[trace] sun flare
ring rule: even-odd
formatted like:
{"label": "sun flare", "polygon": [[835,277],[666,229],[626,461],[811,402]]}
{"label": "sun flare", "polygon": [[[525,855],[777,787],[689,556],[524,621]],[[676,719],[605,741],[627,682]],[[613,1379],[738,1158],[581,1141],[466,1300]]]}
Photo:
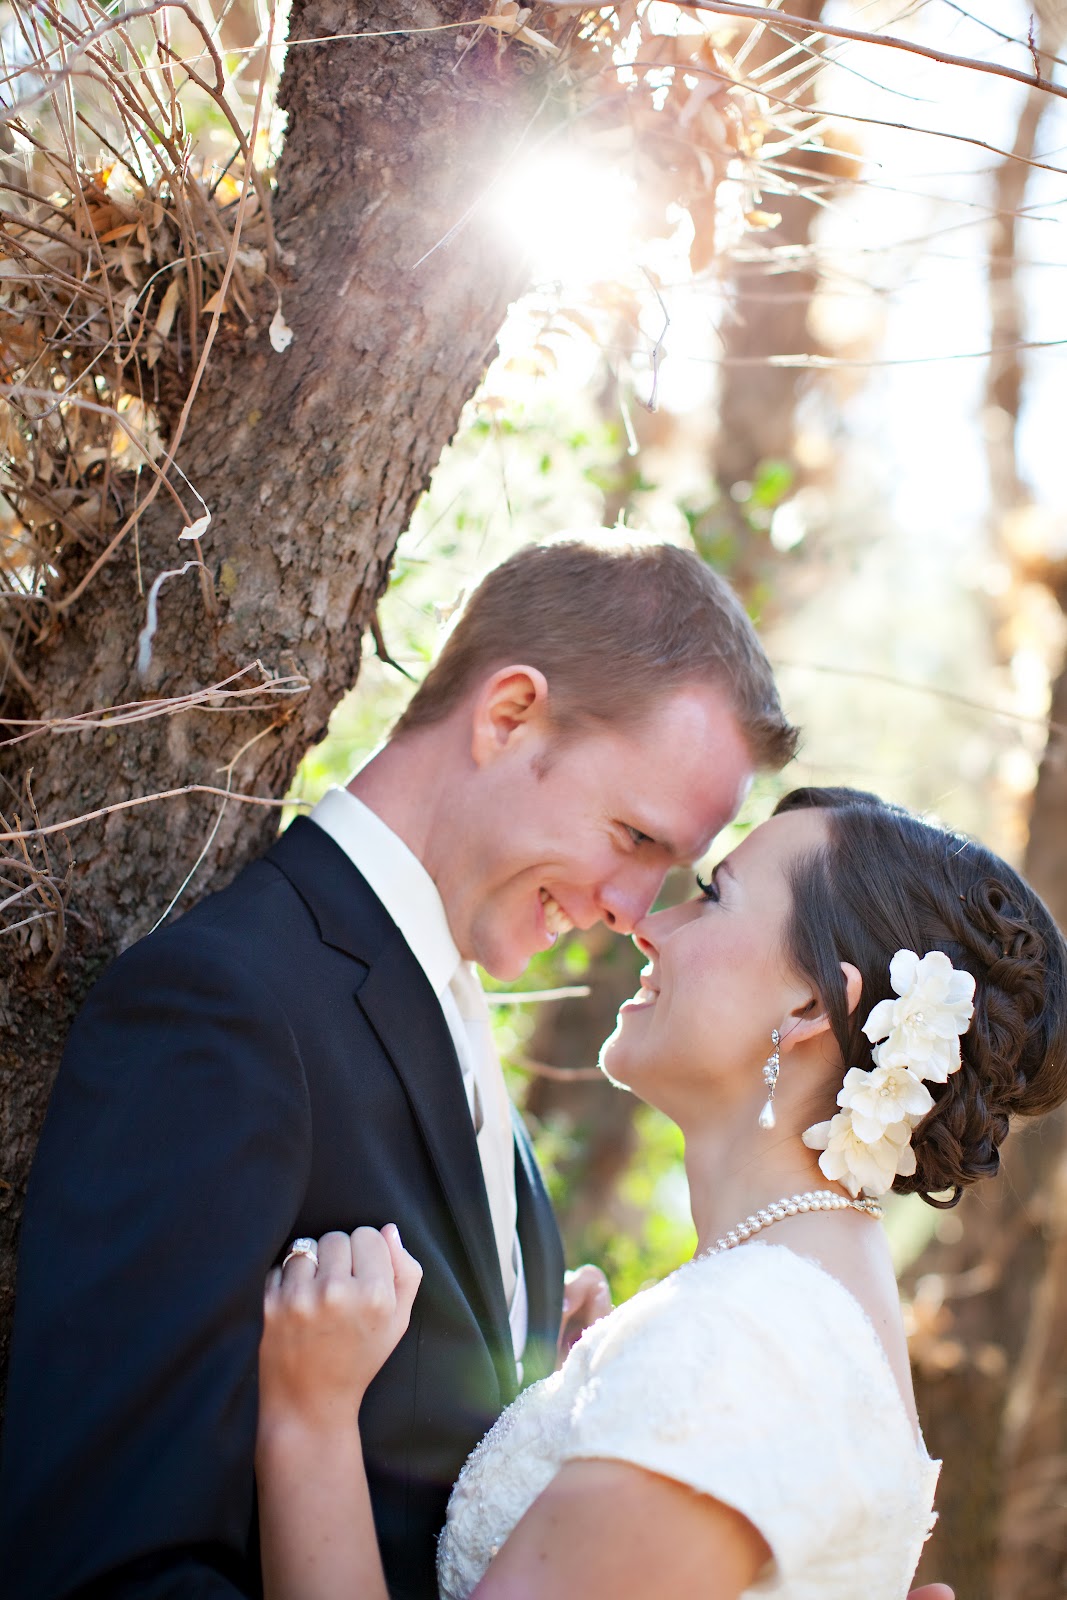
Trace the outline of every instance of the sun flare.
{"label": "sun flare", "polygon": [[499,227],[529,254],[537,277],[569,283],[619,277],[632,265],[637,243],[633,226],[634,182],[626,172],[589,156],[556,150],[535,155],[520,163],[496,186],[492,212]]}

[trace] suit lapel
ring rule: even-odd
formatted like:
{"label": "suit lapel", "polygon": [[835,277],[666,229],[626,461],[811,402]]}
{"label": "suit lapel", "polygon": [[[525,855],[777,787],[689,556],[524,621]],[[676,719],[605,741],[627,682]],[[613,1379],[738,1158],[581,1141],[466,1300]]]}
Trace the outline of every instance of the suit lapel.
{"label": "suit lapel", "polygon": [[421,966],[388,913],[345,852],[327,834],[308,819],[298,818],[272,848],[267,858],[287,876],[315,918],[322,941],[352,957],[366,970],[353,995],[401,1080],[480,1291],[484,1313],[492,1332],[491,1347],[509,1395],[514,1390],[515,1374],[507,1312],[490,1211],[469,1108],[451,1035],[439,1002]]}
{"label": "suit lapel", "polygon": [[397,929],[392,942],[383,948],[354,996],[405,1086],[410,1104],[483,1297],[497,1343],[510,1346],[508,1318],[491,1217],[470,1113],[455,1049],[442,1010],[423,972]]}
{"label": "suit lapel", "polygon": [[519,1238],[523,1256],[529,1309],[528,1339],[523,1361],[525,1383],[532,1382],[554,1371],[562,1307],[564,1262],[562,1242],[551,1206],[527,1131],[517,1110],[512,1107],[515,1136],[515,1167]]}

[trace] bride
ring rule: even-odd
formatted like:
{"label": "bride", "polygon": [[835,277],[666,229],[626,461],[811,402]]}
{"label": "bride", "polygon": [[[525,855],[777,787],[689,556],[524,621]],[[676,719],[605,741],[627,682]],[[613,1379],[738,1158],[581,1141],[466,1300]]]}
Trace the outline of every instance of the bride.
{"label": "bride", "polygon": [[[878,1201],[887,1191],[939,1196],[996,1173],[1011,1114],[1041,1114],[1067,1098],[1067,950],[1045,907],[1016,873],[983,847],[855,790],[796,790],[718,866],[693,901],[646,917],[634,936],[648,963],[601,1056],[603,1070],[681,1126],[698,1244],[695,1259],[590,1327],[558,1371],[519,1396],[471,1456],[453,1492],[437,1555],[441,1600],[540,1600],[774,1596],[781,1600],[903,1600],[930,1526],[938,1464],[928,1457],[916,1417],[904,1331]],[[325,1236],[314,1259],[294,1255],[266,1288],[257,1463],[265,1592],[269,1600],[378,1600],[386,1595],[361,1457],[358,1410],[364,1392],[405,1331],[421,1273],[392,1226]]]}

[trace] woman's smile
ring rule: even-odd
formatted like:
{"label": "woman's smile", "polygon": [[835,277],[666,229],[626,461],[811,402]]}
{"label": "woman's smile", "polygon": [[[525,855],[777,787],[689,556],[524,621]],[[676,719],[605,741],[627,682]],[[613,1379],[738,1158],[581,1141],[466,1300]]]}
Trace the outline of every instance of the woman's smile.
{"label": "woman's smile", "polygon": [[650,1009],[658,999],[660,990],[657,971],[654,965],[650,964],[643,969],[640,975],[640,986],[638,992],[620,1007],[620,1015],[640,1010]]}

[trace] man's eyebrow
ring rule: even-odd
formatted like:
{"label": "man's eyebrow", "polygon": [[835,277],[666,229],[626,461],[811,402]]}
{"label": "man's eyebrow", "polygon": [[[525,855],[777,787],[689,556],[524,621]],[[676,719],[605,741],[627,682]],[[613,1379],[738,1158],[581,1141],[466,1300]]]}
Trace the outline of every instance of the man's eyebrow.
{"label": "man's eyebrow", "polygon": [[685,844],[673,842],[649,817],[642,821],[639,815],[635,814],[632,825],[647,837],[653,845],[667,853],[678,867],[682,868],[693,865],[705,858],[714,840],[713,838],[692,843]]}
{"label": "man's eyebrow", "polygon": [[629,807],[630,821],[628,825],[643,835],[645,841],[666,852],[676,859],[685,857],[664,835],[657,824],[650,818],[642,815],[636,807]]}

